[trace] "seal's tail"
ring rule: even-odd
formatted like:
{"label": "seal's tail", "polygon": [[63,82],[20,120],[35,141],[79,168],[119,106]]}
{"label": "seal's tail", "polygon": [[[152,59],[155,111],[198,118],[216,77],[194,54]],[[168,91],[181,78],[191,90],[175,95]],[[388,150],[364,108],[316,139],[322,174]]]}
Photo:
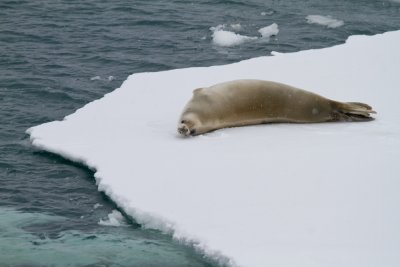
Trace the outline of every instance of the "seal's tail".
{"label": "seal's tail", "polygon": [[334,112],[334,120],[339,121],[369,121],[375,119],[370,115],[376,113],[372,108],[372,107],[366,104],[357,102],[345,102],[347,103],[336,102],[336,108]]}

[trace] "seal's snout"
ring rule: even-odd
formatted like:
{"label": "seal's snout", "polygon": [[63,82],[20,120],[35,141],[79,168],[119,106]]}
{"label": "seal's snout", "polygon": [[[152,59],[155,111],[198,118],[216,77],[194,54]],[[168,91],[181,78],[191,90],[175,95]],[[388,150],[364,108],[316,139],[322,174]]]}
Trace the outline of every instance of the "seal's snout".
{"label": "seal's snout", "polygon": [[188,136],[190,135],[190,131],[186,124],[180,124],[178,128],[178,133],[184,135],[184,136]]}

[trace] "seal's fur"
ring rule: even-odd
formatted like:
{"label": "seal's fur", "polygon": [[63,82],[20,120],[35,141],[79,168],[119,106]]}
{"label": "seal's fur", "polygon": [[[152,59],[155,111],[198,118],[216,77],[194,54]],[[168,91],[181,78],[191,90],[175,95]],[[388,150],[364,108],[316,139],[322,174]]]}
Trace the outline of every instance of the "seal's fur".
{"label": "seal's fur", "polygon": [[283,84],[269,81],[253,80],[237,80],[219,84],[206,88],[200,88],[193,91],[193,97],[184,108],[178,124],[178,132],[183,135],[196,135],[222,128],[276,122],[309,123],[335,121],[365,121],[372,120],[371,113],[375,113],[369,105],[356,102],[342,103],[325,98],[314,93]]}

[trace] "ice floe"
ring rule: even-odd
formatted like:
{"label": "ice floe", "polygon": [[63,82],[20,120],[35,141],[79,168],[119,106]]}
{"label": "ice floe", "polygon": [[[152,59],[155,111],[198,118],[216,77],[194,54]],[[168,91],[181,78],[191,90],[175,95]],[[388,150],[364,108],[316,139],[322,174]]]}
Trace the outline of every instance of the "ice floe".
{"label": "ice floe", "polygon": [[[61,121],[50,122],[29,129],[32,145],[82,163],[95,170],[95,177],[99,190],[103,191],[122,209],[144,227],[158,229],[195,248],[222,264],[234,266],[262,267],[269,266],[326,267],[341,266],[356,267],[375,266],[400,267],[400,193],[400,111],[398,107],[400,76],[400,30],[372,36],[352,36],[343,44],[329,48],[255,58],[228,65],[133,74],[116,90],[78,110]],[[225,81],[244,78],[271,80],[293,85],[341,101],[358,101],[370,104],[378,113],[375,121],[364,123],[273,124],[219,130],[199,137],[181,138],[176,131],[177,120],[193,89],[208,86]]]}

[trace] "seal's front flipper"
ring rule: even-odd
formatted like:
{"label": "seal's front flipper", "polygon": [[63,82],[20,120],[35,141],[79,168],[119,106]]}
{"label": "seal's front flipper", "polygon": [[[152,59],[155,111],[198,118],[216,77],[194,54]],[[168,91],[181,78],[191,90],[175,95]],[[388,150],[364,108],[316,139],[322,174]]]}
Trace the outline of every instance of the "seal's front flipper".
{"label": "seal's front flipper", "polygon": [[357,102],[350,102],[344,103],[336,102],[336,108],[334,109],[333,120],[338,121],[370,121],[375,119],[370,115],[376,113],[372,108],[372,107],[366,104]]}

